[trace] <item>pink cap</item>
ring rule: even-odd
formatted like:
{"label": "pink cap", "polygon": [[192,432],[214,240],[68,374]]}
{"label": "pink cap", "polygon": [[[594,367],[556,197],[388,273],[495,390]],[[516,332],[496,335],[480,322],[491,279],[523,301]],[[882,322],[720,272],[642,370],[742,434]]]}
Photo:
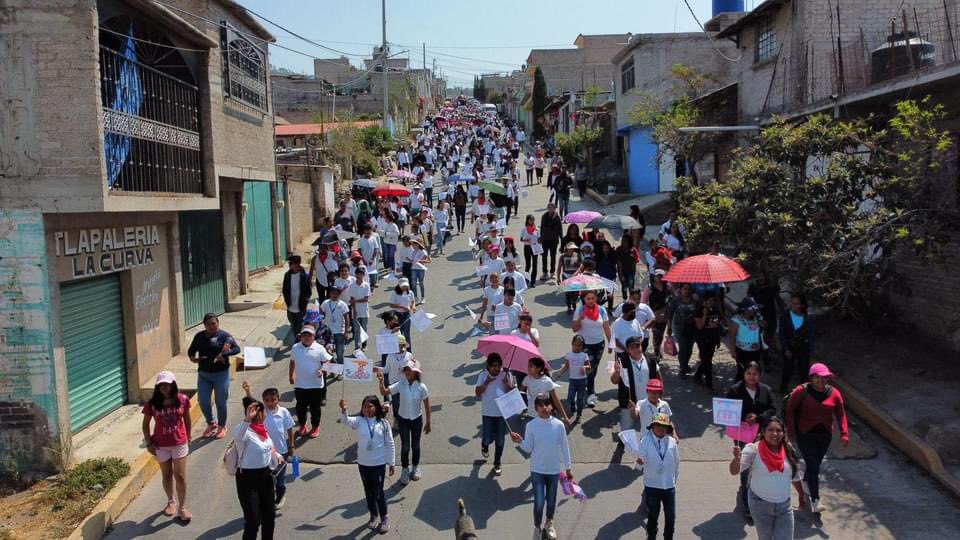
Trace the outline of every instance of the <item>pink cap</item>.
{"label": "pink cap", "polygon": [[160,384],[165,383],[171,384],[176,382],[175,376],[173,372],[167,371],[161,371],[156,378],[156,385]]}
{"label": "pink cap", "polygon": [[809,371],[809,376],[829,377],[833,375],[829,369],[825,364],[821,363],[816,363],[811,365]]}

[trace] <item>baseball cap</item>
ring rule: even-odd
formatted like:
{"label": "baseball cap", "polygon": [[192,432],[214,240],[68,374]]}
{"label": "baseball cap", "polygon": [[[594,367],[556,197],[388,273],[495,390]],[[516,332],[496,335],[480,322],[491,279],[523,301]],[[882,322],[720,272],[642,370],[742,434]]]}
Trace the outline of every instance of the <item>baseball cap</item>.
{"label": "baseball cap", "polygon": [[176,379],[174,373],[165,370],[158,373],[156,379],[156,385],[165,383],[169,384],[176,383]]}

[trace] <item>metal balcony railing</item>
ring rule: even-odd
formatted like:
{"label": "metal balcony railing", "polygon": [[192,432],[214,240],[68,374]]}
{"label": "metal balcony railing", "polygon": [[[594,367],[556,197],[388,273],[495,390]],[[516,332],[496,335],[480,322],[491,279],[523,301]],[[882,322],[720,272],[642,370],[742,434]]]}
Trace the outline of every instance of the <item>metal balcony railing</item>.
{"label": "metal balcony railing", "polygon": [[202,194],[204,189],[199,112],[199,92],[198,87],[137,61],[133,41],[127,40],[122,52],[100,46],[101,98],[108,189],[115,191]]}

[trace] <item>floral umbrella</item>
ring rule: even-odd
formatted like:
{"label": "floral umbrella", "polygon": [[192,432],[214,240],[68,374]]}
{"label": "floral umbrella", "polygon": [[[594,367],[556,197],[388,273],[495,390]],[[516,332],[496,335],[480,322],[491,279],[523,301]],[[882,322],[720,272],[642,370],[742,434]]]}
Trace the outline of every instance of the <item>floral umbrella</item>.
{"label": "floral umbrella", "polygon": [[389,177],[394,178],[414,179],[416,176],[410,172],[405,170],[400,170],[392,171],[386,175]]}
{"label": "floral umbrella", "polygon": [[582,210],[567,214],[564,218],[564,222],[570,224],[570,223],[581,224],[581,225],[589,223],[595,219],[603,217],[603,215],[594,211]]}
{"label": "floral umbrella", "polygon": [[593,290],[606,290],[612,294],[619,289],[619,285],[615,282],[597,275],[589,274],[578,274],[560,282],[558,289],[561,292],[581,292]]}

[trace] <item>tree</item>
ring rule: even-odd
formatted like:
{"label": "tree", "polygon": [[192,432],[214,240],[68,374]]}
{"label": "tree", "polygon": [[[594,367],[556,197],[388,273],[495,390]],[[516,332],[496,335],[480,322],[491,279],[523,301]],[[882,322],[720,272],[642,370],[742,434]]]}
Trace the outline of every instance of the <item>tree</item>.
{"label": "tree", "polygon": [[487,92],[484,80],[480,78],[476,88],[476,99],[482,102],[486,102]]}
{"label": "tree", "polygon": [[603,130],[599,128],[590,128],[584,125],[576,127],[572,133],[568,134],[560,133],[556,134],[556,146],[566,165],[578,165],[583,164],[587,166],[588,178],[593,178],[593,157],[601,141],[603,134]]}
{"label": "tree", "polygon": [[658,146],[657,161],[661,161],[667,151],[687,161],[693,182],[698,185],[702,183],[697,175],[695,166],[706,157],[716,150],[723,136],[722,134],[698,132],[681,132],[680,129],[699,125],[706,112],[696,98],[702,95],[708,85],[713,79],[688,66],[677,64],[671,68],[672,88],[666,99],[667,105],[663,106],[664,100],[649,93],[638,92],[639,99],[630,111],[630,118],[634,124],[651,129],[651,138]]}
{"label": "tree", "polygon": [[547,89],[545,80],[542,71],[539,66],[535,68],[534,76],[533,95],[532,100],[534,124],[533,129],[533,135],[535,139],[541,139],[545,138],[546,134],[543,124],[544,119],[543,117],[545,109],[547,105]]}
{"label": "tree", "polygon": [[486,103],[497,104],[501,104],[505,102],[505,95],[494,90],[490,90],[486,92],[486,99],[484,100]]}
{"label": "tree", "polygon": [[936,126],[946,116],[942,107],[930,105],[930,100],[900,102],[893,117],[837,121],[825,115],[816,115],[797,125],[778,119],[758,136],[753,145],[736,155],[729,181],[698,186],[683,178],[678,184],[680,219],[687,225],[687,241],[693,251],[702,250],[716,239],[739,246],[737,257],[750,267],[788,278],[796,289],[806,291],[811,299],[844,315],[874,318],[885,312],[881,292],[899,282],[894,255],[907,255],[933,263],[939,261],[943,248],[960,229],[960,213],[938,190],[956,193],[960,182],[939,170],[951,143],[950,135]]}

